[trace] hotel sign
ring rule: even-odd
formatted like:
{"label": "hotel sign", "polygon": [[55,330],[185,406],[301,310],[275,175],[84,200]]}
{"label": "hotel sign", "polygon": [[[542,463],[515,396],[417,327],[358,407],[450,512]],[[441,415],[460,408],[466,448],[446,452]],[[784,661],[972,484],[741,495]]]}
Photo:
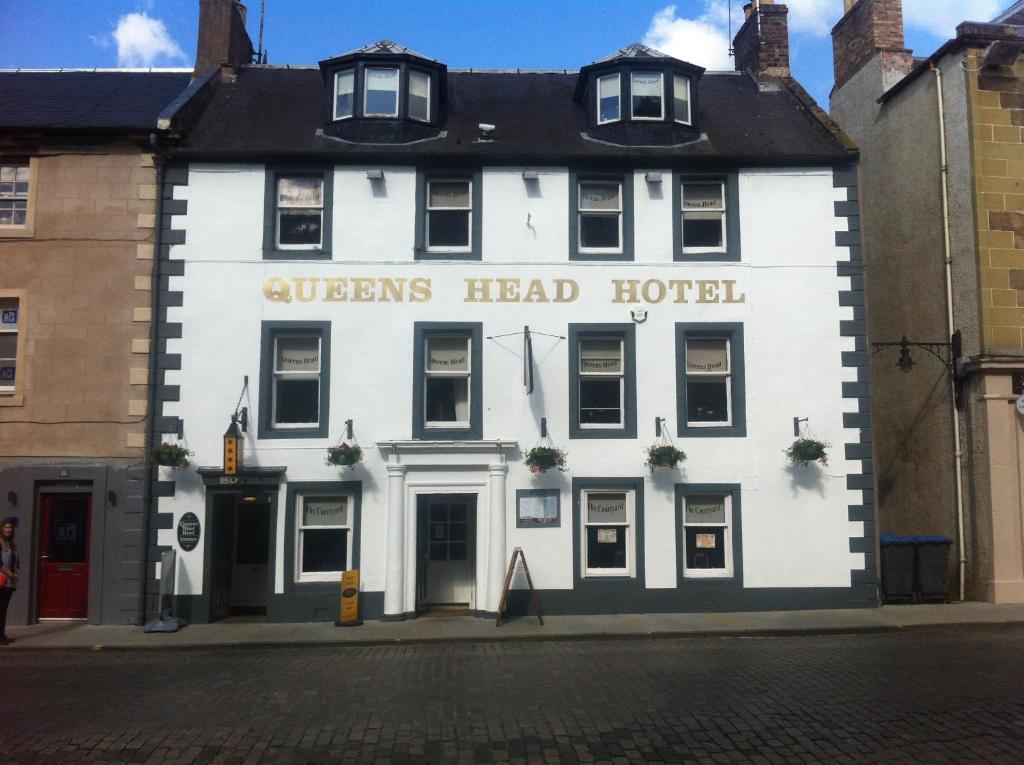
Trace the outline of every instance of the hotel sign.
{"label": "hotel sign", "polygon": [[[433,281],[426,277],[402,278],[368,277],[270,277],[264,281],[263,292],[267,301],[279,303],[341,302],[393,303],[427,303],[433,299]],[[665,302],[679,304],[744,304],[747,296],[732,279],[680,279],[611,279],[601,290],[609,302],[617,304],[658,303]],[[574,303],[581,297],[581,286],[575,279],[463,278],[463,303]]]}

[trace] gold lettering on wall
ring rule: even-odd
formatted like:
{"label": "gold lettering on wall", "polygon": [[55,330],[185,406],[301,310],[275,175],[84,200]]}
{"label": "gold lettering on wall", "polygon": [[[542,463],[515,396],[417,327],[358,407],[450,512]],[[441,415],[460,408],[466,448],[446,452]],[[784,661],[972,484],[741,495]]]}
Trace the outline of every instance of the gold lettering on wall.
{"label": "gold lettering on wall", "polygon": [[[267,301],[283,303],[302,302],[424,303],[432,300],[432,283],[430,278],[340,277],[292,277],[288,279],[276,276],[265,279],[263,289]],[[667,301],[677,304],[745,304],[747,296],[737,286],[737,280],[692,279],[612,279],[611,302],[617,304],[659,303]],[[463,303],[571,303],[578,300],[581,293],[580,283],[572,279],[463,278],[465,289]]]}

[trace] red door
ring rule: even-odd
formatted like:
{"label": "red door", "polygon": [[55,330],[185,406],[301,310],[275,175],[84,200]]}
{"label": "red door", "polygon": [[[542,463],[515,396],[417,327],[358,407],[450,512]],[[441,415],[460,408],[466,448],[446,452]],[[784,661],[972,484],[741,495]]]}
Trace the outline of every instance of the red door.
{"label": "red door", "polygon": [[39,610],[39,618],[85,618],[87,614],[90,534],[91,494],[42,494],[41,499],[41,532]]}

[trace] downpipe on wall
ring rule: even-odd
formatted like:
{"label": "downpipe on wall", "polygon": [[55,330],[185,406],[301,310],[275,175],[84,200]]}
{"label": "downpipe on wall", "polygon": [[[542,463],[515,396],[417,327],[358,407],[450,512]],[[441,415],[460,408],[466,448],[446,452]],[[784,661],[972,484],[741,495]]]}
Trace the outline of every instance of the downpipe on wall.
{"label": "downpipe on wall", "polygon": [[158,142],[157,133],[150,133],[150,143],[156,168],[156,202],[154,236],[154,255],[151,282],[151,319],[150,323],[149,368],[145,453],[146,473],[143,502],[141,564],[139,596],[139,625],[145,624],[147,620],[147,585],[150,566],[155,562],[149,560],[149,539],[151,515],[156,511],[155,485],[158,468],[150,463],[149,450],[153,446],[156,432],[155,412],[156,408],[158,333],[159,317],[160,265],[161,261],[160,250],[162,243],[163,190],[166,159]]}
{"label": "downpipe on wall", "polygon": [[[943,232],[948,336],[952,336],[954,329],[954,305],[953,301],[948,188],[948,172],[942,74],[938,66],[932,62],[930,67],[935,76],[937,95],[938,119],[940,146],[940,168]],[[955,470],[957,513],[956,519],[958,542],[959,574],[959,600],[963,602],[965,595],[965,555],[962,461],[963,455],[957,399],[957,388],[955,379],[951,374],[950,378],[951,394],[951,405],[955,447]]]}

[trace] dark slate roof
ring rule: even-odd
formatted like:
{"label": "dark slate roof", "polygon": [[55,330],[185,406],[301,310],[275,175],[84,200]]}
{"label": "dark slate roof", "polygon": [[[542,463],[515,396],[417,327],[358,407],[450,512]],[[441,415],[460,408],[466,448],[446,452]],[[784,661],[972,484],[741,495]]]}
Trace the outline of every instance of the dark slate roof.
{"label": "dark slate roof", "polygon": [[72,71],[0,71],[0,129],[73,130],[123,131],[127,132],[155,130],[159,113],[189,85],[190,72]]}
{"label": "dark slate roof", "polygon": [[[448,117],[440,138],[402,145],[371,145],[350,143],[316,134],[321,125],[322,86],[318,69],[253,66],[240,69],[236,83],[219,86],[177,151],[184,157],[256,159],[319,157],[363,159],[395,163],[435,157],[444,160],[463,158],[473,161],[567,161],[597,159],[721,160],[739,162],[776,163],[850,161],[850,153],[784,82],[764,90],[747,74],[707,72],[699,81],[700,129],[707,139],[670,147],[624,147],[584,138],[585,116],[579,103],[572,100],[577,73],[448,71]],[[479,142],[479,123],[495,123],[494,142]]]}

